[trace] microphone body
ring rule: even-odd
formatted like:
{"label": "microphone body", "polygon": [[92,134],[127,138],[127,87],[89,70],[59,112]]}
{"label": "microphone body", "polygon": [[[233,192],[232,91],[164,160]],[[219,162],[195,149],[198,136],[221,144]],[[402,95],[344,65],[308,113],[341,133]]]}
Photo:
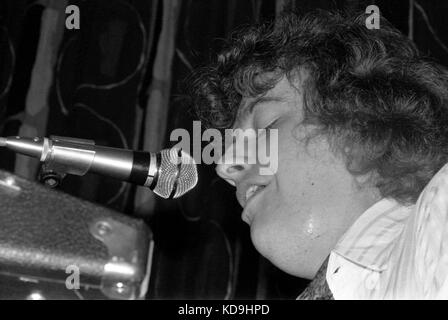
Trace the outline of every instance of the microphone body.
{"label": "microphone body", "polygon": [[147,187],[163,198],[177,198],[192,189],[197,184],[197,176],[196,165],[191,157],[179,149],[166,149],[156,153],[129,150],[95,145],[94,141],[75,138],[52,136],[48,138],[39,138],[9,137],[0,139],[0,145],[19,153],[37,158],[51,168],[58,172],[72,174],[81,176],[90,172],[129,182]]}

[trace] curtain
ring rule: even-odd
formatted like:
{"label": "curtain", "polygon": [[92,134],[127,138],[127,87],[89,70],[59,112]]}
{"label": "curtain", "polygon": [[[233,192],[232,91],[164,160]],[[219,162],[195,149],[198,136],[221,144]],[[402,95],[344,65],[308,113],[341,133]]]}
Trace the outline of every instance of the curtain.
{"label": "curtain", "polygon": [[[19,135],[27,137],[44,136],[46,131],[49,109],[49,95],[54,76],[54,69],[64,29],[65,21],[65,8],[68,2],[65,0],[50,0],[42,2],[45,8],[42,14],[41,23],[41,28],[34,66],[31,75],[31,80],[26,99],[24,115],[19,131]],[[15,165],[15,173],[23,177],[30,179],[34,179],[37,173],[39,164],[38,160],[33,158],[17,155]]]}
{"label": "curtain", "polygon": [[[176,39],[178,20],[181,4],[181,0],[162,0],[163,8],[162,27],[156,49],[156,56],[153,64],[151,84],[148,90],[148,100],[144,124],[142,129],[143,133],[143,149],[150,152],[159,152],[163,146],[166,131],[167,121],[170,99],[170,94],[172,82],[172,67],[173,59],[176,48]],[[153,213],[156,199],[154,194],[149,192],[146,188],[138,187],[135,197],[135,212],[144,215]]]}

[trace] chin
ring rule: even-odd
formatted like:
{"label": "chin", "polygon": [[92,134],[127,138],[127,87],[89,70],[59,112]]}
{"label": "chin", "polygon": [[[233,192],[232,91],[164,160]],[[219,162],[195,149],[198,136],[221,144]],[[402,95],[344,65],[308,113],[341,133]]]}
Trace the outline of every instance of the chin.
{"label": "chin", "polygon": [[320,266],[313,266],[305,262],[308,260],[304,259],[299,261],[289,260],[289,261],[280,257],[274,257],[268,261],[272,262],[271,263],[284,272],[293,276],[301,278],[310,280],[314,278],[318,271]]}
{"label": "chin", "polygon": [[[284,272],[294,276],[306,279],[312,279],[316,275],[328,253],[319,252],[314,245],[305,239],[288,239],[288,237],[282,237],[282,233],[276,228],[270,224],[261,224],[255,219],[251,225],[251,239],[257,251],[274,265]],[[300,242],[300,246],[296,245]]]}

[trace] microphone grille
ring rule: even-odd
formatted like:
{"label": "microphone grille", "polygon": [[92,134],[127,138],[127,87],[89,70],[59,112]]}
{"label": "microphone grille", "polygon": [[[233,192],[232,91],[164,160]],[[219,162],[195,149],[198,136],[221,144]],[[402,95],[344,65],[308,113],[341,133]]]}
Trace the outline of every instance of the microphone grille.
{"label": "microphone grille", "polygon": [[166,149],[160,151],[160,158],[161,158],[157,183],[153,191],[158,195],[164,198],[178,198],[194,188],[198,180],[197,168],[193,158],[188,154],[180,149],[176,148]]}

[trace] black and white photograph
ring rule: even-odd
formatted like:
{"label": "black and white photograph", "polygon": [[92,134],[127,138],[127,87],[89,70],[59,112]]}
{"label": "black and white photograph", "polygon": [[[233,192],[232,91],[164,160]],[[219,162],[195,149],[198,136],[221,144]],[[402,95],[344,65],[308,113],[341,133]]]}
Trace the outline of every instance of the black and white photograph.
{"label": "black and white photograph", "polygon": [[0,0],[0,300],[142,300],[146,303],[166,301],[167,312],[181,319],[274,318],[280,301],[295,310],[308,300],[448,300],[448,23],[448,0]]}

